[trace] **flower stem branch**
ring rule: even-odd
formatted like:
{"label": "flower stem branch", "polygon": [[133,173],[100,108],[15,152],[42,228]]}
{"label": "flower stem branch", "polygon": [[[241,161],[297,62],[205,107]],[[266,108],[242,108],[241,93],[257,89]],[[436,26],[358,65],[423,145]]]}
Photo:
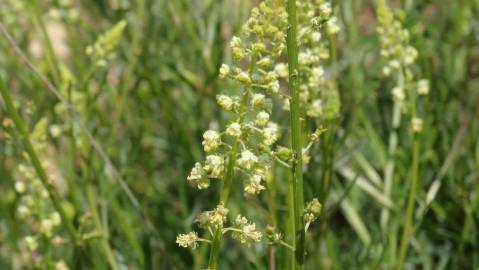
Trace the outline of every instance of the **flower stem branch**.
{"label": "flower stem branch", "polygon": [[[226,206],[228,200],[234,174],[234,166],[236,162],[239,144],[240,144],[240,139],[235,139],[232,145],[232,148],[230,154],[223,185],[222,190],[220,196],[219,203]],[[209,263],[208,264],[208,269],[212,270],[216,270],[217,268],[219,254],[222,235],[222,231],[221,228],[217,228],[214,233],[210,251]],[[243,94],[240,105],[239,112],[240,118],[238,122],[242,122],[244,117],[244,113],[246,110],[249,97],[251,93],[249,89],[245,88]],[[249,75],[251,76],[256,64],[257,56],[255,53],[251,55],[250,64],[248,70]]]}
{"label": "flower stem branch", "polygon": [[[399,252],[399,259],[396,270],[400,270],[403,269],[404,264],[411,236],[412,236],[414,224],[413,225],[414,206],[417,190],[418,181],[419,153],[420,144],[419,137],[419,133],[413,129],[412,134],[413,147],[412,150],[412,172],[409,189],[409,195],[407,205],[406,219],[404,224],[400,247]],[[408,92],[411,110],[411,116],[414,120],[417,116],[416,101],[416,97],[415,93],[410,85],[406,85]]]}

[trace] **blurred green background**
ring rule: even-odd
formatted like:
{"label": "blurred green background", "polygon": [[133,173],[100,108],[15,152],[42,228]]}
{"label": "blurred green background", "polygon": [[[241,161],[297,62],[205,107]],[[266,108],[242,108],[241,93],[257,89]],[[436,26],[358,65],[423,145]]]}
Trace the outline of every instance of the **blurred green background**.
{"label": "blurred green background", "polygon": [[[108,260],[102,253],[106,243],[121,269],[203,269],[208,249],[184,250],[175,244],[176,235],[191,230],[197,213],[215,206],[219,184],[201,192],[187,184],[186,177],[195,162],[203,159],[201,140],[203,132],[210,127],[221,126],[228,120],[215,103],[216,93],[233,91],[235,87],[218,79],[218,70],[223,62],[232,62],[227,44],[248,17],[256,1],[240,0],[41,0],[0,0],[0,21],[3,27],[32,63],[72,104],[78,115],[138,199],[140,211],[134,207],[116,179],[115,170],[107,166],[64,105],[55,98],[16,52],[5,31],[0,36],[0,72],[30,130],[33,143],[39,145],[41,161],[48,161],[47,172],[61,196],[63,204],[76,227],[81,229],[88,239],[81,250],[73,247],[63,229],[56,228],[51,237],[40,237],[34,253],[24,241],[26,236],[38,234],[42,214],[52,207],[46,198],[34,191],[29,199],[35,207],[33,218],[21,218],[19,208],[26,196],[17,183],[28,177],[28,160],[1,101],[0,108],[0,269],[61,269],[61,261],[71,269],[108,269]],[[376,33],[375,2],[368,0],[344,0],[333,3],[342,29],[336,40],[338,85],[341,101],[341,115],[336,128],[313,149],[311,162],[305,176],[305,194],[308,199],[319,195],[326,168],[332,168],[332,188],[325,204],[325,214],[308,234],[306,269],[392,269],[395,264],[401,225],[404,219],[410,171],[410,139],[406,128],[400,129],[396,162],[395,187],[390,198],[383,194],[381,181],[386,160],[392,105],[390,90],[394,85],[382,76],[378,37]],[[389,2],[398,17],[411,34],[411,44],[420,51],[416,74],[431,81],[430,96],[420,105],[425,123],[421,138],[420,178],[415,215],[415,235],[411,242],[406,264],[407,269],[479,269],[479,0],[405,0]],[[266,242],[245,247],[225,237],[220,258],[220,269],[271,269]],[[127,25],[111,60],[106,66],[96,66],[85,51],[99,36],[123,19]],[[255,198],[245,198],[237,185],[229,206],[251,216],[261,228],[273,223],[268,206],[271,195],[266,192]],[[277,207],[274,214],[281,224],[287,217],[287,181],[279,179],[273,191]],[[389,227],[381,228],[380,215],[383,208],[391,208]],[[283,262],[285,250],[276,248],[277,269],[285,269]]]}

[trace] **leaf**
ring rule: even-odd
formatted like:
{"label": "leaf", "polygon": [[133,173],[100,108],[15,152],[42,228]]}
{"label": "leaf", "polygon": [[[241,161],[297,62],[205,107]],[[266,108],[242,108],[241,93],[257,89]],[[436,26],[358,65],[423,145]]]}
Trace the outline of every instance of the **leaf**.
{"label": "leaf", "polygon": [[[355,185],[356,185],[361,189],[370,195],[379,203],[384,206],[391,209],[394,208],[394,203],[388,197],[381,193],[381,191],[367,181],[367,180],[360,176],[358,176]],[[338,169],[340,174],[344,177],[350,181],[353,181],[356,177],[357,174],[352,171],[351,169],[344,167],[339,169]]]}

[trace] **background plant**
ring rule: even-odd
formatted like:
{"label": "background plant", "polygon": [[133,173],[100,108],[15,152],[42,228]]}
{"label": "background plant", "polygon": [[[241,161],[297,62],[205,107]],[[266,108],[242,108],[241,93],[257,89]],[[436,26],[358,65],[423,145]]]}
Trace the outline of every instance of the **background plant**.
{"label": "background plant", "polygon": [[[29,132],[31,140],[49,177],[53,179],[63,205],[75,228],[82,236],[82,246],[72,243],[63,224],[52,227],[51,238],[40,231],[42,219],[55,220],[51,203],[43,198],[28,223],[20,214],[26,199],[20,183],[25,182],[25,193],[41,197],[42,189],[29,177],[32,165],[23,152],[23,144],[2,99],[0,107],[0,188],[4,196],[0,196],[0,268],[21,269],[32,255],[40,259],[38,267],[104,269],[115,265],[136,269],[199,269],[206,264],[207,249],[199,247],[192,252],[175,244],[177,234],[189,231],[199,211],[216,208],[215,189],[199,192],[184,180],[195,163],[204,159],[202,144],[204,130],[228,125],[232,118],[215,104],[217,94],[237,91],[237,86],[217,77],[222,63],[233,63],[229,42],[249,16],[257,1],[145,1],[88,0],[84,1],[0,1],[0,22],[37,70],[46,77],[74,108],[75,120],[69,107],[48,92],[47,87],[20,57],[1,30],[0,73]],[[388,149],[394,101],[390,94],[397,82],[382,77],[384,64],[379,37],[376,31],[376,1],[334,1],[331,6],[341,31],[334,35],[322,32],[321,52],[329,55],[322,63],[328,88],[341,106],[333,106],[330,122],[324,114],[309,124],[327,129],[310,149],[310,161],[304,177],[305,198],[318,198],[324,207],[317,224],[308,228],[305,269],[391,268],[397,266],[401,229],[405,219],[412,146],[408,118],[404,116],[398,129],[391,192],[387,192],[383,177],[389,160]],[[418,1],[387,1],[395,17],[410,34],[409,45],[417,49],[418,56],[412,71],[418,79],[429,79],[429,97],[419,100],[423,122],[418,184],[414,215],[414,235],[405,258],[405,266],[431,269],[478,268],[478,176],[479,157],[477,109],[478,99],[478,5],[476,1]],[[242,186],[231,194],[229,210],[233,213],[240,213],[261,226],[284,224],[287,211],[287,185],[277,184],[278,176],[263,181],[266,191],[245,201]],[[260,245],[244,246],[226,236],[223,244],[219,269],[266,269],[275,263],[278,270],[287,264],[287,247]],[[98,66],[85,50],[122,20],[127,23],[105,66]],[[138,209],[119,183],[112,167],[108,165],[85,134],[78,120],[85,125],[139,203]],[[36,253],[31,251],[24,238],[34,233],[41,239]],[[276,112],[271,120],[279,123],[288,112]],[[388,226],[381,226],[381,214],[388,212]],[[280,175],[287,173],[280,165],[274,169]]]}

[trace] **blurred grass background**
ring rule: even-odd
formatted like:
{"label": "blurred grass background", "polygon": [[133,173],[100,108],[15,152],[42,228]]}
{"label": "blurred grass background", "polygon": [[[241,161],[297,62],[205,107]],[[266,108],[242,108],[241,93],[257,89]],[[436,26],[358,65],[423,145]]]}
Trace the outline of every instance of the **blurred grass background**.
{"label": "blurred grass background", "polygon": [[[21,239],[38,231],[38,224],[19,219],[17,211],[22,195],[14,188],[19,179],[18,164],[28,164],[4,106],[0,105],[0,269],[47,269],[62,259],[72,269],[108,269],[108,261],[103,255],[105,239],[121,269],[201,269],[207,254],[206,249],[186,250],[175,245],[176,234],[190,230],[197,213],[215,206],[218,185],[201,192],[186,183],[186,177],[195,161],[202,159],[201,135],[205,129],[223,124],[227,120],[215,104],[216,93],[233,91],[234,87],[218,79],[218,69],[223,62],[230,62],[229,40],[246,20],[250,10],[258,2],[243,0],[135,0],[29,1],[1,0],[0,5],[0,22],[27,57],[73,105],[81,120],[103,149],[139,201],[142,213],[134,207],[108,167],[64,106],[48,91],[44,83],[28,68],[4,33],[0,37],[0,72],[31,131],[32,141],[42,145],[41,158],[49,161],[48,174],[53,178],[76,227],[83,227],[85,232],[101,232],[104,238],[92,236],[81,250],[73,247],[62,229],[54,232],[64,239],[58,243],[40,242],[42,252],[28,255]],[[312,152],[313,157],[305,178],[305,193],[307,198],[320,195],[324,172],[331,169],[332,187],[327,198],[324,217],[312,228],[308,238],[307,269],[392,269],[395,264],[401,225],[404,219],[410,169],[410,144],[407,128],[400,129],[393,191],[390,198],[384,194],[381,180],[386,161],[392,106],[390,95],[391,82],[382,78],[375,14],[375,2],[368,0],[335,0],[335,11],[340,19],[342,29],[336,42],[337,60],[337,78],[342,106],[337,128]],[[419,50],[417,75],[431,81],[431,93],[422,106],[425,121],[421,139],[420,181],[416,205],[415,230],[406,264],[409,269],[479,269],[479,0],[404,0],[390,2],[405,27],[411,31],[411,44]],[[264,193],[256,199],[245,199],[240,191],[232,194],[231,207],[249,215],[262,227],[286,219],[286,182],[278,179],[272,193]],[[221,252],[220,269],[268,269],[268,252],[265,244],[248,247],[226,240]],[[105,67],[96,67],[84,51],[102,33],[124,18],[128,23],[113,60]],[[385,207],[392,211],[387,228],[381,227],[380,214]],[[277,201],[273,218],[267,213],[271,196]],[[282,252],[279,248],[277,256],[277,269],[282,269]],[[32,257],[42,258],[42,262],[35,268]],[[46,198],[34,198],[48,205]]]}

